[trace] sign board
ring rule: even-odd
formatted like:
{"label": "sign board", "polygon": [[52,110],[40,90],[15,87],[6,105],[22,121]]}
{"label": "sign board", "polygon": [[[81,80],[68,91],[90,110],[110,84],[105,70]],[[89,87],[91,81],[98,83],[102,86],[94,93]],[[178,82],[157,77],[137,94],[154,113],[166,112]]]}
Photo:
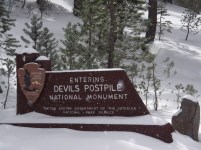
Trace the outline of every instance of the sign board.
{"label": "sign board", "polygon": [[[88,70],[57,72],[51,71],[51,62],[47,60],[36,61],[39,56],[38,53],[26,54],[17,54],[16,60],[17,72],[17,114],[24,114],[33,111],[53,116],[64,116],[69,117],[74,116],[78,117],[87,116],[123,116],[127,117],[138,116],[146,117],[149,112],[145,106],[127,75],[123,69]],[[133,124],[129,125],[125,124],[96,124],[56,123],[25,123],[9,123],[9,124],[23,127],[56,128],[67,128],[86,131],[128,131],[135,132],[150,136],[161,140],[170,144],[173,140],[171,134],[174,130],[170,124],[160,125],[137,125]]]}
{"label": "sign board", "polygon": [[137,116],[149,114],[149,113],[128,77],[123,69],[114,69],[94,70],[72,71],[61,72],[47,71],[42,66],[39,68],[40,65],[34,62],[25,63],[18,68],[18,98],[17,113],[22,114],[28,112],[34,111],[45,114],[55,116]]}

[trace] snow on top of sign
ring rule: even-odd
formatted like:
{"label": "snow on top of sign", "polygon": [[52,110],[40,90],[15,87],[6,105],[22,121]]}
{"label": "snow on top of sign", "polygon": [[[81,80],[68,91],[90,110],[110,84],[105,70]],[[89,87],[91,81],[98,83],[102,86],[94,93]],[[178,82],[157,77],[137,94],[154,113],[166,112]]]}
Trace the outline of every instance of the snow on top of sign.
{"label": "snow on top of sign", "polygon": [[185,99],[187,99],[193,101],[194,102],[198,102],[196,98],[191,95],[190,96],[189,94],[184,96],[183,95],[182,100]]}
{"label": "snow on top of sign", "polygon": [[180,109],[172,116],[176,116],[182,112],[182,109]]}
{"label": "snow on top of sign", "polygon": [[35,64],[40,65],[38,63],[34,62],[30,62],[25,64],[26,65]]}
{"label": "snow on top of sign", "polygon": [[[21,115],[15,115],[15,110],[13,109],[12,111],[10,108],[9,112],[5,111],[1,111],[1,115],[3,116],[7,116],[8,117],[4,117],[0,118],[0,123],[25,123],[23,122],[30,123],[66,123],[89,124],[127,124],[146,125],[163,125],[167,123],[167,122],[162,119],[155,116],[148,115],[131,117],[121,117],[117,116],[113,117],[100,116],[96,116],[92,117],[93,116],[85,117],[55,117],[42,114],[34,112],[29,113]],[[8,113],[12,113],[12,115],[8,116],[7,114]]]}
{"label": "snow on top of sign", "polygon": [[18,54],[23,54],[28,53],[26,54],[38,53],[35,49],[31,48],[21,48],[23,49],[20,48],[18,49],[17,49],[15,53]]}
{"label": "snow on top of sign", "polygon": [[100,72],[105,71],[122,71],[123,70],[124,72],[124,69],[120,68],[113,68],[107,69],[109,68],[105,68],[103,69],[94,69],[80,70],[71,70],[57,71],[46,71],[46,73],[58,73],[71,72],[92,72],[93,71],[95,72],[102,71]]}
{"label": "snow on top of sign", "polygon": [[50,59],[45,56],[40,56],[35,60],[38,61],[44,60],[48,60]]}

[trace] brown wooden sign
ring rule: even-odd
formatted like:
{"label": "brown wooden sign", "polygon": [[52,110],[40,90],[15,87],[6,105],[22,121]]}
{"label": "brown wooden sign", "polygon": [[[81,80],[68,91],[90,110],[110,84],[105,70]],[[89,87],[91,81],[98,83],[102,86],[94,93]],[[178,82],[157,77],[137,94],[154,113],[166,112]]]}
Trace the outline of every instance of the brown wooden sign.
{"label": "brown wooden sign", "polygon": [[[126,117],[135,116],[139,116],[149,114],[149,112],[139,96],[124,70],[120,69],[94,70],[58,72],[51,71],[51,62],[46,60],[36,62],[37,57],[39,56],[37,52],[30,54],[18,54],[16,58],[18,74],[17,83],[17,114],[22,114],[34,111],[45,114],[55,116],[128,116]],[[143,125],[109,124],[78,124],[74,123],[70,124],[41,123],[28,123],[11,123],[10,124],[19,126],[28,127],[51,128],[67,128],[86,131],[129,131],[144,134],[161,140],[168,143],[173,142],[171,134],[174,130],[170,124],[162,125]]]}
{"label": "brown wooden sign", "polygon": [[34,104],[39,97],[43,89],[45,81],[45,69],[39,68],[39,66],[41,66],[36,63],[26,63],[23,68],[18,69],[18,78],[21,89],[26,98],[28,104],[30,105]]}
{"label": "brown wooden sign", "polygon": [[[123,69],[116,69],[94,70],[72,71],[62,72],[46,71],[45,73],[46,68],[41,65],[41,69],[37,63],[26,62],[20,61],[25,56],[21,56],[16,58],[19,60],[18,67],[18,86],[21,86],[18,89],[17,114],[21,114],[29,112],[34,111],[45,114],[55,116],[137,116],[149,114],[149,113],[146,107],[139,96],[133,85],[127,76],[127,75]],[[37,59],[34,56],[33,59]]]}
{"label": "brown wooden sign", "polygon": [[46,81],[43,92],[40,98],[34,106],[36,112],[42,113],[55,116],[135,116],[144,115],[149,113],[133,86],[126,74],[124,70],[119,69],[111,70],[97,70],[81,71],[65,72],[46,72]]}
{"label": "brown wooden sign", "polygon": [[[81,71],[67,72],[46,72],[46,80],[43,91],[38,100],[33,106],[35,111],[46,114],[56,116],[135,116],[144,115],[149,113],[142,101],[135,90],[132,84],[126,75],[125,71],[121,69],[117,69],[115,70],[99,70],[87,71],[79,72]],[[28,101],[32,99],[37,99],[39,94],[42,89],[42,86],[40,86],[40,91],[35,91],[34,87],[30,86],[28,91],[23,77],[26,76],[26,71],[23,69],[19,69],[19,80],[23,94],[25,91],[25,96]],[[40,75],[41,81],[33,81],[33,83],[38,82],[42,85],[42,78],[44,76],[40,71],[41,77]],[[32,72],[35,74],[37,72]]]}

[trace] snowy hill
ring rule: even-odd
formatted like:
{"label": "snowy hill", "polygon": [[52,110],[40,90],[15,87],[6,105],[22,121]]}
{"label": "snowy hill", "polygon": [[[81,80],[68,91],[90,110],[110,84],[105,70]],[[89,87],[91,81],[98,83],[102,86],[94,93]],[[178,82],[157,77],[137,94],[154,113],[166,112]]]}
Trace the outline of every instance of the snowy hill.
{"label": "snowy hill", "polygon": [[[163,36],[161,41],[158,41],[156,36],[156,39],[152,46],[153,46],[152,50],[158,52],[157,60],[159,64],[161,62],[165,59],[164,58],[168,57],[173,61],[175,65],[174,69],[177,73],[177,74],[169,78],[163,80],[163,87],[165,87],[164,98],[170,100],[170,96],[172,100],[175,94],[169,94],[171,93],[170,88],[174,91],[176,90],[175,85],[178,84],[182,84],[185,86],[188,84],[192,84],[194,87],[198,92],[195,96],[198,100],[200,102],[201,102],[200,98],[201,92],[201,87],[200,83],[201,79],[201,72],[200,68],[201,60],[201,50],[200,52],[201,44],[200,40],[201,38],[201,32],[195,35],[191,34],[187,42],[185,39],[186,33],[186,32],[181,30],[181,22],[180,22],[184,8],[174,5],[168,4],[167,6],[168,12],[171,16],[165,17],[173,23],[172,27],[173,25],[172,33],[167,33]],[[201,31],[201,26],[200,29]]]}
{"label": "snowy hill", "polygon": [[[55,38],[58,40],[64,39],[63,38],[64,36],[62,28],[63,29],[69,23],[67,22],[77,23],[80,19],[76,17],[72,14],[73,1],[71,0],[66,2],[65,0],[53,0],[51,1],[55,3],[54,6],[53,4],[51,10],[46,11],[43,18],[43,24],[46,28],[47,26],[51,32],[54,33]],[[31,0],[27,1],[27,4],[32,4],[32,5],[34,8],[31,13],[31,15],[29,15],[27,6],[23,8],[25,9],[21,9],[21,5],[23,5],[19,2],[16,2],[12,12],[11,11],[11,15],[13,18],[17,18],[15,23],[15,27],[13,28],[11,32],[13,32],[18,40],[21,41],[21,40],[20,36],[23,35],[23,28],[25,28],[25,22],[30,23],[30,22],[32,15],[39,15],[40,17],[40,13],[38,10],[37,5],[34,0]],[[21,42],[22,44],[24,43],[22,42]]]}
{"label": "snowy hill", "polygon": [[[152,150],[150,149],[159,150],[170,150],[168,149],[177,150],[199,150],[201,147],[201,143],[193,141],[192,139],[177,132],[172,134],[174,142],[170,144],[165,143],[156,139],[135,133],[121,132],[87,132],[75,131],[67,129],[42,129],[24,128],[7,125],[0,125],[0,150],[42,150],[46,149],[51,150],[64,150],[68,149],[73,150],[131,150]],[[167,33],[162,37],[162,41],[158,41],[156,36],[156,41],[151,45],[151,49],[154,53],[158,53],[157,60],[160,69],[164,67],[161,63],[166,57],[170,57],[170,59],[174,61],[175,65],[174,70],[176,70],[177,74],[169,78],[162,77],[162,84],[163,92],[160,98],[160,110],[156,112],[152,110],[152,103],[153,95],[149,95],[149,108],[152,114],[152,115],[160,117],[166,121],[171,122],[171,117],[177,110],[175,85],[180,83],[185,86],[188,84],[193,84],[195,89],[199,91],[195,96],[201,105],[201,97],[198,97],[201,93],[201,32],[195,35],[190,35],[189,40],[185,42],[185,32],[180,30],[181,24],[180,19],[185,8],[169,4],[168,3],[167,8],[170,15],[167,19],[171,20],[173,28],[171,33]],[[73,0],[50,0],[55,4],[52,9],[43,17],[44,26],[47,26],[54,34],[57,40],[63,39],[63,33],[62,28],[66,26],[68,22],[77,22],[81,20],[72,14]],[[21,9],[21,3],[16,2],[11,14],[16,20],[16,26],[11,31],[17,39],[21,41],[20,36],[23,34],[24,22],[30,22],[30,18],[27,8]],[[0,121],[8,117],[15,117],[14,110],[15,112],[16,98],[16,86],[13,85],[8,102],[8,109],[3,111],[0,107]],[[27,3],[35,4],[35,0],[27,0]],[[5,96],[5,92],[0,95],[0,101]],[[35,14],[40,14],[35,8],[32,13]],[[201,142],[201,127],[200,125],[199,138]],[[7,57],[4,53],[1,57]],[[13,77],[13,82],[14,84],[15,77]],[[30,116],[30,120],[32,118],[35,116]]]}

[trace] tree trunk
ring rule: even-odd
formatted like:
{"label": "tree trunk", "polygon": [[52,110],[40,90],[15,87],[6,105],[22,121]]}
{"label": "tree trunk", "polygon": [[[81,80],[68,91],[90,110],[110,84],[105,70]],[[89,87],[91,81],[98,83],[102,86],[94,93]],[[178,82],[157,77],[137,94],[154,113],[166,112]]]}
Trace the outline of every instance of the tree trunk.
{"label": "tree trunk", "polygon": [[150,5],[148,12],[148,18],[150,22],[150,25],[148,27],[148,32],[147,30],[146,35],[147,43],[154,41],[156,32],[157,18],[157,0],[149,0],[149,7]]}
{"label": "tree trunk", "polygon": [[4,110],[6,108],[7,100],[8,100],[8,96],[10,88],[10,72],[8,72],[8,76],[7,81],[8,85],[6,93],[6,97],[4,102],[3,104]]}
{"label": "tree trunk", "polygon": [[114,66],[114,50],[116,35],[115,31],[116,27],[115,9],[115,7],[114,0],[109,0],[108,2],[109,6],[110,22],[110,30],[109,41],[109,45],[108,60],[108,68],[113,68]]}
{"label": "tree trunk", "polygon": [[154,93],[155,97],[154,104],[154,110],[157,111],[158,109],[158,103],[157,90],[156,83],[155,70],[155,64],[153,61],[153,79]]}
{"label": "tree trunk", "polygon": [[23,3],[23,4],[21,8],[23,9],[26,3],[26,0],[24,0]]}
{"label": "tree trunk", "polygon": [[190,33],[189,24],[187,28],[187,33],[185,41],[186,40],[188,39],[189,31]]}
{"label": "tree trunk", "polygon": [[40,16],[42,22],[43,12],[41,9],[40,13],[41,11],[41,18]]}
{"label": "tree trunk", "polygon": [[117,12],[119,12],[118,18],[119,22],[118,23],[119,27],[118,32],[118,38],[119,40],[123,40],[123,33],[125,26],[125,22],[124,24],[125,20],[125,12],[124,14],[126,7],[126,6],[124,2],[122,1],[124,0],[117,0],[117,5],[120,5],[122,7],[120,8],[118,7],[120,10],[117,9]]}
{"label": "tree trunk", "polygon": [[161,8],[160,18],[160,22],[159,35],[159,42],[161,40],[162,30],[162,4],[161,6],[160,10]]}
{"label": "tree trunk", "polygon": [[1,84],[0,86],[0,93],[3,93],[3,91],[1,87]]}
{"label": "tree trunk", "polygon": [[72,55],[72,50],[70,50],[69,62],[69,66],[70,68],[68,69],[72,70],[72,58],[73,60]]}
{"label": "tree trunk", "polygon": [[93,53],[92,50],[92,23],[93,25],[92,20],[92,8],[90,8],[89,14],[88,18],[89,16],[88,20],[89,18],[89,45],[88,60],[87,59],[88,64],[87,65],[88,69],[92,69],[92,68],[91,54]]}
{"label": "tree trunk", "polygon": [[41,2],[41,0],[36,0],[36,2],[39,6]]}
{"label": "tree trunk", "polygon": [[146,104],[146,108],[148,105],[148,94],[150,82],[150,78],[149,77],[147,82],[149,82],[147,84],[145,96]]}

